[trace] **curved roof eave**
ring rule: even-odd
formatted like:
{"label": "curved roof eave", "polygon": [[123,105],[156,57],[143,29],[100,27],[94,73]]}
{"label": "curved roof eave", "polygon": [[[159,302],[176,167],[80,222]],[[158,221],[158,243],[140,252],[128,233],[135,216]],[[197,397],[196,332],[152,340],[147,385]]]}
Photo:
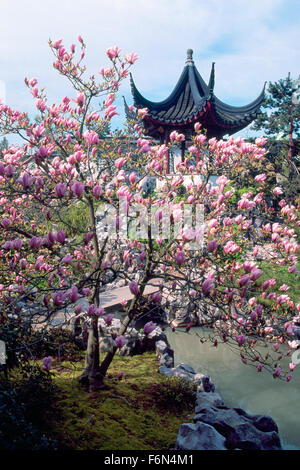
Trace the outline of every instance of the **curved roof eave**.
{"label": "curved roof eave", "polygon": [[178,97],[181,92],[183,87],[188,79],[188,66],[185,66],[181,75],[174,89],[169,96],[169,97],[162,101],[158,102],[154,102],[147,99],[140,93],[135,84],[132,76],[130,73],[130,84],[135,106],[138,107],[146,107],[150,110],[166,109],[173,104]]}
{"label": "curved roof eave", "polygon": [[243,106],[232,106],[227,104],[223,102],[214,95],[213,97],[213,101],[217,111],[226,112],[230,113],[231,114],[249,114],[259,110],[265,98],[265,89],[266,83],[265,83],[262,91],[258,97],[253,101],[247,105]]}

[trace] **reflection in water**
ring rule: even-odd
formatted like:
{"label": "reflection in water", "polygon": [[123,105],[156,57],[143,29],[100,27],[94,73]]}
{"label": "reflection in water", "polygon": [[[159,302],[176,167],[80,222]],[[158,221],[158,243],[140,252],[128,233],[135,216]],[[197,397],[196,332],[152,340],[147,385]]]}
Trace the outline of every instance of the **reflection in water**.
{"label": "reflection in water", "polygon": [[[282,444],[285,449],[300,449],[300,399],[299,395],[300,385],[300,366],[294,370],[292,380],[288,383],[283,380],[276,379],[267,371],[258,373],[256,368],[242,363],[238,354],[230,349],[229,345],[220,343],[217,348],[209,341],[202,344],[195,332],[207,337],[209,333],[201,328],[192,328],[189,333],[177,330],[174,334],[170,329],[166,331],[169,342],[175,353],[175,364],[183,362],[192,366],[196,372],[208,373],[216,386],[216,390],[222,397],[226,405],[232,407],[240,407],[253,414],[269,414],[278,424]],[[290,360],[285,359],[286,362],[281,361],[281,365],[286,367]]]}

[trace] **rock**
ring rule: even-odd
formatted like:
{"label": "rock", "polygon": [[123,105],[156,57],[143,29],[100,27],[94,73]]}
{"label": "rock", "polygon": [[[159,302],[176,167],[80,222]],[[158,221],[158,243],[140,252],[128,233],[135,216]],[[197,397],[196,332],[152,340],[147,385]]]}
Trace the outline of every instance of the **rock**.
{"label": "rock", "polygon": [[225,443],[225,438],[221,435],[211,426],[207,424],[199,422],[195,424],[191,423],[185,423],[180,426],[176,442],[175,449],[178,450],[226,450]]}
{"label": "rock", "polygon": [[[195,423],[201,421],[214,427],[220,434],[226,438],[226,446],[230,449],[255,450],[276,450],[281,449],[280,439],[276,431],[267,432],[263,432],[254,425],[253,418],[249,419],[246,416],[247,414],[238,413],[235,409],[231,409],[224,407],[211,407],[204,409],[193,418]],[[254,420],[254,421],[259,423],[259,418],[257,415]],[[271,423],[267,420],[262,420],[262,423],[266,422]]]}
{"label": "rock", "polygon": [[99,338],[99,348],[101,353],[105,353],[112,352],[113,348],[115,345],[115,344],[114,340],[110,337]]}
{"label": "rock", "polygon": [[170,377],[174,376],[183,378],[188,381],[194,382],[196,386],[197,392],[215,392],[215,386],[211,381],[209,376],[199,373],[196,374],[192,367],[183,363],[180,364],[175,367],[170,366],[170,368],[163,366],[167,365],[161,362],[162,367],[159,368],[159,372],[166,375]]}
{"label": "rock", "polygon": [[160,365],[164,365],[169,368],[175,367],[174,366],[174,352],[165,341],[161,340],[160,340],[155,343],[156,352],[156,356],[159,360]]}
{"label": "rock", "polygon": [[253,426],[249,425],[249,423],[239,424],[234,430],[232,430],[228,433],[226,441],[226,445],[230,448],[235,448],[243,450],[281,450],[281,445],[280,440],[278,435],[275,431],[271,432],[262,432],[257,429]]}
{"label": "rock", "polygon": [[173,376],[173,374],[172,369],[167,367],[166,365],[163,365],[159,367],[158,372],[169,377],[169,378]]}
{"label": "rock", "polygon": [[195,409],[195,413],[199,413],[204,409],[212,407],[219,407],[224,406],[224,403],[221,397],[218,393],[214,392],[199,392],[201,393],[197,393],[196,405]]}
{"label": "rock", "polygon": [[190,366],[183,363],[181,363],[176,367],[182,369],[190,374],[195,374],[195,370]]}
{"label": "rock", "polygon": [[160,359],[160,364],[166,366],[167,368],[171,368],[174,367],[174,354],[173,350],[172,350],[168,348],[168,350],[165,354],[164,353]]}
{"label": "rock", "polygon": [[266,432],[270,432],[274,431],[278,434],[278,427],[274,420],[269,416],[267,415],[257,415],[259,416],[254,416],[253,423],[255,427],[261,431]]}
{"label": "rock", "polygon": [[294,322],[294,335],[297,341],[299,341],[300,339],[300,323],[296,322]]}
{"label": "rock", "polygon": [[254,419],[255,417],[255,415],[251,415],[249,414],[244,410],[240,408],[234,408],[232,409],[236,411],[238,415],[242,416],[250,420]]}
{"label": "rock", "polygon": [[178,366],[171,368],[169,368],[166,372],[164,368],[162,372],[162,370],[160,366],[159,371],[161,373],[163,373],[169,377],[173,377],[171,376],[183,378],[189,381],[192,381],[193,379],[194,374],[188,371],[181,367],[181,365],[178,365]]}
{"label": "rock", "polygon": [[167,343],[165,341],[161,340],[160,340],[156,342],[156,356],[159,358],[160,353],[161,355],[164,354],[165,349],[168,347]]}
{"label": "rock", "polygon": [[193,380],[195,383],[197,387],[197,391],[200,392],[214,392],[215,390],[215,385],[211,382],[210,377],[210,376],[199,373],[198,373],[194,375]]}

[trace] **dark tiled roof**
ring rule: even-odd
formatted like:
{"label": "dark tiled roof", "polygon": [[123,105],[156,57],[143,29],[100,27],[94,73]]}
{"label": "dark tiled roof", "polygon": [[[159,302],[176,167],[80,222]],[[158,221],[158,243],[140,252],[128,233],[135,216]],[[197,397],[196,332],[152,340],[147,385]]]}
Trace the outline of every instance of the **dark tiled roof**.
{"label": "dark tiled roof", "polygon": [[[132,76],[130,76],[131,90],[135,107],[140,108],[148,108],[148,117],[155,122],[168,125],[184,124],[199,119],[199,113],[205,114],[207,119],[212,122],[218,127],[234,129],[235,132],[250,123],[256,116],[264,99],[264,89],[256,100],[246,106],[236,107],[228,105],[217,98],[213,92],[215,77],[214,64],[213,62],[210,78],[208,86],[204,81],[196,68],[192,59],[192,51],[188,49],[188,59],[181,75],[173,91],[168,98],[160,102],[152,102],[143,97],[137,88],[133,80]],[[128,107],[125,101],[125,111],[128,116]]]}

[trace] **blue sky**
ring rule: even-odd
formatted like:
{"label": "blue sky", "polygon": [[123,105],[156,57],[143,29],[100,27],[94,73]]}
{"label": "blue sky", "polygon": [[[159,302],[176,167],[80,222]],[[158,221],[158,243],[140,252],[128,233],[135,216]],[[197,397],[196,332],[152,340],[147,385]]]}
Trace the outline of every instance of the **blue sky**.
{"label": "blue sky", "polygon": [[[38,78],[40,86],[45,86],[50,102],[54,102],[70,92],[68,85],[52,68],[53,59],[47,40],[62,38],[67,46],[76,41],[78,34],[82,35],[87,45],[87,64],[89,73],[97,73],[100,67],[107,64],[105,52],[108,47],[118,44],[123,53],[136,52],[139,58],[132,70],[136,84],[144,96],[157,102],[167,97],[177,82],[185,62],[187,48],[193,48],[196,66],[204,79],[208,80],[212,61],[216,61],[216,78],[215,93],[222,100],[234,105],[246,104],[256,98],[266,81],[274,81],[286,77],[289,71],[293,78],[298,78],[300,71],[300,0],[195,0],[84,0],[55,0],[44,2],[33,0],[21,1],[1,0],[0,7],[1,22],[0,37],[0,95],[4,95],[3,89],[5,84],[6,102],[13,107],[32,112],[34,103],[24,84],[24,76]],[[121,93],[131,102],[130,88],[128,79],[122,86]],[[115,120],[116,125],[121,125],[125,118],[120,98],[120,117]]]}

